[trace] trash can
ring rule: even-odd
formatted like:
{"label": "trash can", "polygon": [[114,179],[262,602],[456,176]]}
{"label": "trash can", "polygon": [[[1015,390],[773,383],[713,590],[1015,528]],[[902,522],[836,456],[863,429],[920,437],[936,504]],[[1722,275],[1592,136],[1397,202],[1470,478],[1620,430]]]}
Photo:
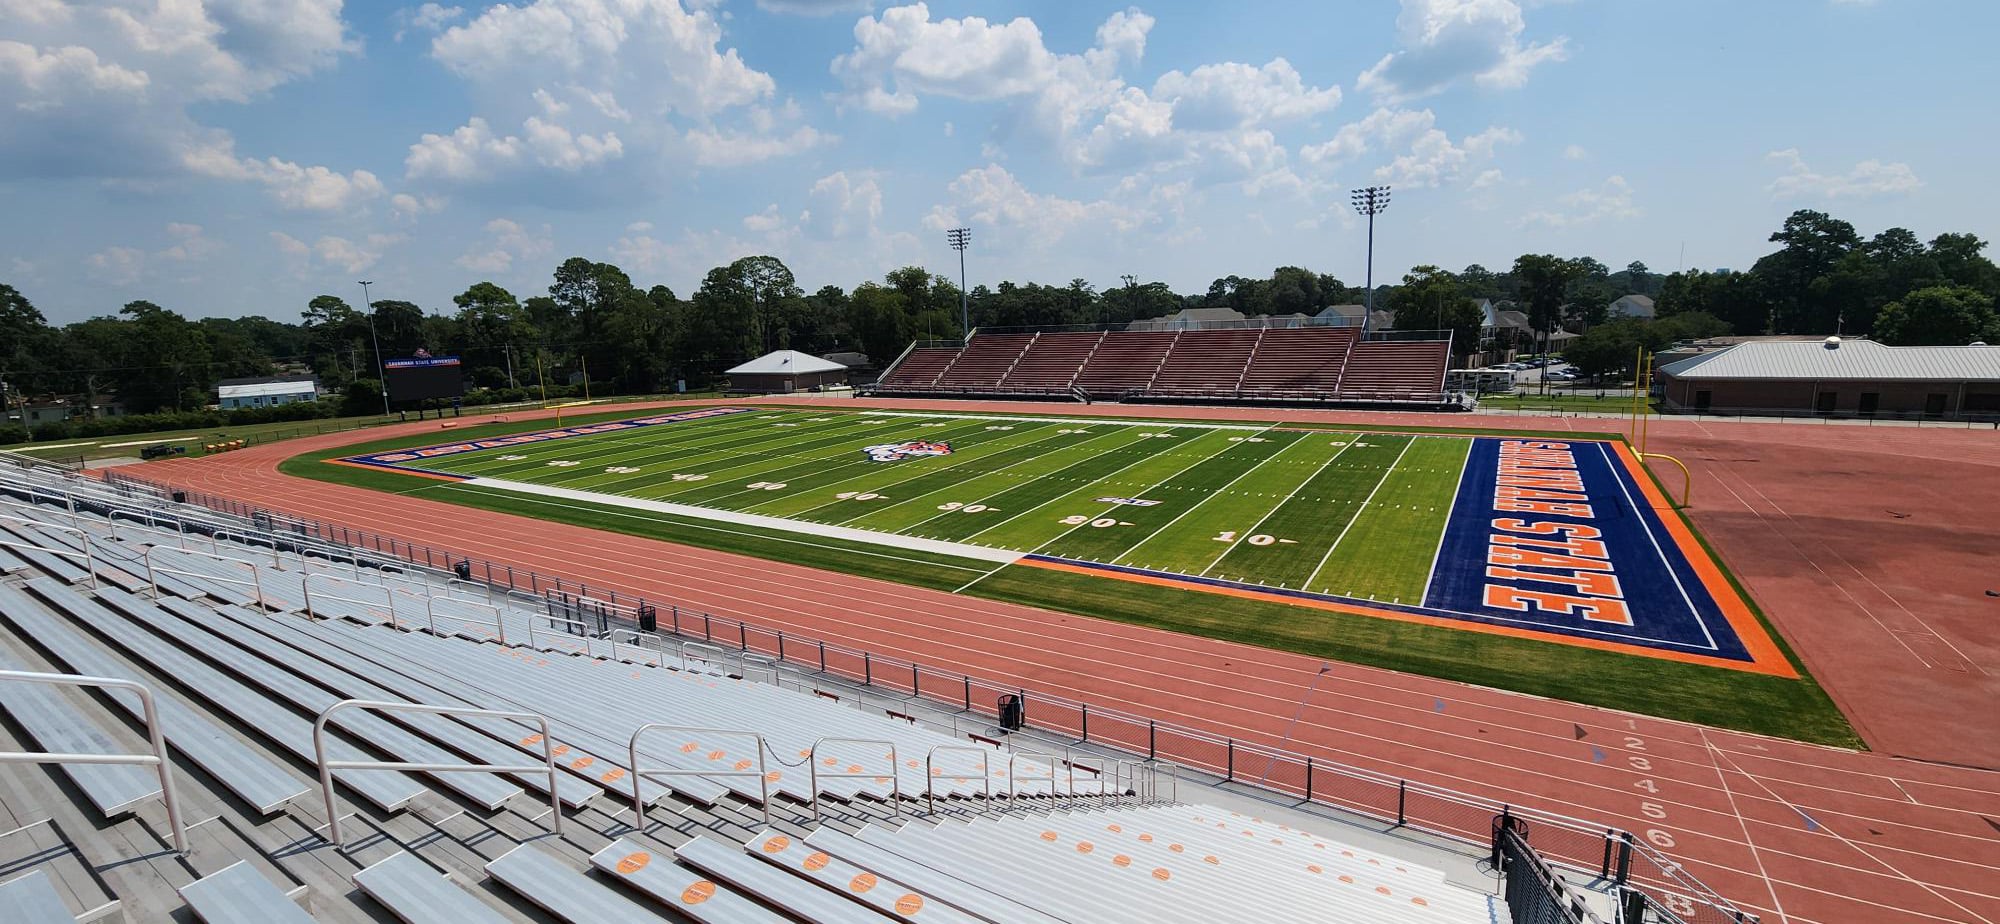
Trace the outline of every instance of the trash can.
{"label": "trash can", "polygon": [[636,610],[636,614],[639,630],[643,632],[652,633],[657,632],[657,612],[655,607],[649,604],[641,604]]}
{"label": "trash can", "polygon": [[176,490],[171,492],[171,498],[174,503],[183,504],[187,502],[187,495],[185,491]]}
{"label": "trash can", "polygon": [[1021,697],[1015,694],[1002,694],[998,699],[999,723],[1001,727],[1011,731],[1021,729],[1025,723],[1025,708]]}
{"label": "trash can", "polygon": [[472,581],[472,570],[469,560],[460,560],[453,565],[453,571],[460,580],[468,581]]}

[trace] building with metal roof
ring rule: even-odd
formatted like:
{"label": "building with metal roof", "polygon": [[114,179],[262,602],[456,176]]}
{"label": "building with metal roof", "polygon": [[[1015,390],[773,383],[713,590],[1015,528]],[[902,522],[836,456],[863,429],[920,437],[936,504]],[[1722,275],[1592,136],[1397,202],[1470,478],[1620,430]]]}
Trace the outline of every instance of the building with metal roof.
{"label": "building with metal roof", "polygon": [[1668,410],[1700,413],[1957,418],[2000,416],[2000,347],[1977,344],[1965,346],[1888,346],[1870,340],[1821,339],[1743,342],[1668,363],[1659,367],[1663,403]]}
{"label": "building with metal roof", "polygon": [[731,392],[776,393],[821,390],[846,385],[848,369],[845,365],[793,350],[778,350],[725,371]]}

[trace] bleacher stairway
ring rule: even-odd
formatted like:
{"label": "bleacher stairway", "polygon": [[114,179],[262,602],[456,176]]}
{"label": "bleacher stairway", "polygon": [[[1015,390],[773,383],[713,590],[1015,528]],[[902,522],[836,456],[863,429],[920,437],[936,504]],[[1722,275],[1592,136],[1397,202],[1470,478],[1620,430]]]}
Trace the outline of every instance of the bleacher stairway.
{"label": "bleacher stairway", "polygon": [[149,755],[149,710],[136,689],[85,690],[0,678],[0,806],[0,919],[30,923],[100,920],[511,922],[521,921],[1132,922],[1271,920],[1489,923],[1505,912],[1495,896],[1450,883],[1439,870],[1172,798],[1154,766],[1035,755],[761,681],[754,665],[720,648],[621,630],[603,638],[528,598],[476,593],[447,576],[309,541],[258,544],[252,531],[202,522],[192,509],[67,482],[63,490],[107,492],[87,507],[125,511],[115,518],[20,500],[19,485],[0,483],[0,670],[124,679],[151,693],[173,791],[148,767],[82,762],[81,753]]}

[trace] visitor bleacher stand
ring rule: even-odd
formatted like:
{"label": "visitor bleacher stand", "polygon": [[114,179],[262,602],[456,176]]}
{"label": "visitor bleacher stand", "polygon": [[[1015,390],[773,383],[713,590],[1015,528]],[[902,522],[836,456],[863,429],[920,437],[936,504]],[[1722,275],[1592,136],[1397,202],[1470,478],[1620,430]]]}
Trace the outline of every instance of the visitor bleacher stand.
{"label": "visitor bleacher stand", "polygon": [[1317,325],[1276,326],[1258,322],[1207,322],[1170,330],[1103,329],[1028,331],[976,331],[963,345],[926,342],[914,345],[865,394],[923,397],[1060,398],[1087,401],[1292,404],[1462,410],[1473,406],[1465,396],[1445,389],[1445,374],[1451,353],[1449,332],[1385,332],[1365,336],[1358,328]]}
{"label": "visitor bleacher stand", "polygon": [[[1140,756],[992,725],[988,717],[827,683],[745,650],[639,630],[579,597],[532,595],[361,549],[168,500],[129,481],[102,482],[0,455],[0,919],[25,922],[190,920],[274,924],[296,921],[515,922],[1133,922],[1295,921],[1487,923],[1519,919],[1499,893],[1530,895],[1475,863],[1485,853],[1292,809]],[[1525,901],[1571,914],[1534,921],[1597,921],[1612,898],[1567,890],[1560,877]],[[1515,869],[1552,870],[1523,845]]]}

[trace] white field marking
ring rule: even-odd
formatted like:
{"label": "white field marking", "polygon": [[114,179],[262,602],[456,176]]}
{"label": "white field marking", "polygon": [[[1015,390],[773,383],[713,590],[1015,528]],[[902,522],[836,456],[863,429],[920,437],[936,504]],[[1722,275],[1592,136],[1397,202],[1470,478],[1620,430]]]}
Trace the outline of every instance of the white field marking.
{"label": "white field marking", "polygon": [[[1710,761],[1729,805],[1730,813],[1737,821],[1746,846],[1757,868],[1757,876],[1765,881],[1776,912],[1782,922],[1789,920],[1778,895],[1763,862],[1761,853],[1754,842],[1746,820],[1737,805],[1735,797],[1720,764],[1720,754],[1703,732],[1701,742],[1710,755]],[[1780,799],[1781,804],[1791,805]]]}
{"label": "white field marking", "polygon": [[887,417],[940,418],[995,421],[1044,422],[1090,425],[1144,426],[1152,427],[1223,430],[1258,431],[1274,428],[1279,424],[1231,424],[1195,421],[1129,420],[1101,418],[1070,418],[1027,416],[978,415],[950,415],[922,412],[884,412],[871,413],[869,417]]}
{"label": "white field marking", "polygon": [[[1708,623],[1694,603],[1677,570],[1673,568],[1650,521],[1646,518],[1640,505],[1627,486],[1625,478],[1621,477],[1622,463],[1611,454],[1605,443],[1596,443],[1610,473],[1610,478],[1619,488],[1632,515],[1638,518],[1655,551],[1655,555],[1662,567],[1667,570],[1696,624],[1701,627],[1711,650],[1719,650],[1720,646],[1715,639]],[[1745,644],[1739,639],[1739,644]]]}
{"label": "white field marking", "polygon": [[[31,452],[69,448],[93,446],[97,445],[96,441],[61,443],[53,444],[39,444],[16,448],[10,451],[21,452]],[[142,445],[139,443],[125,443],[118,446],[137,445]]]}
{"label": "white field marking", "polygon": [[[119,448],[169,443],[191,442],[196,441],[198,437],[184,437],[166,438],[102,444],[102,448]],[[51,449],[72,446],[84,446],[93,445],[89,443],[74,443],[55,446],[35,447]]]}
{"label": "white field marking", "polygon": [[[1180,469],[1139,491],[1124,495],[1133,498],[1143,498],[1145,494],[1156,489],[1191,469],[1207,462],[1235,447],[1226,443],[1220,449],[1202,456]],[[1073,526],[1052,538],[1035,547],[1034,553],[1057,542],[1078,530],[1117,511],[1123,505],[1109,504],[1083,523]],[[1097,480],[1102,481],[1112,476],[1108,475]],[[1149,455],[1146,459],[1157,458]]]}
{"label": "white field marking", "polygon": [[1466,439],[1467,446],[1466,457],[1462,459],[1460,477],[1454,485],[1451,504],[1444,519],[1430,566],[1426,573],[1425,590],[1418,605],[1425,608],[1428,604],[1428,595],[1434,579],[1438,560],[1455,511],[1456,500],[1463,486],[1463,482],[1468,468],[1471,449],[1476,446],[1477,438]]}
{"label": "white field marking", "polygon": [[1407,441],[1397,457],[1385,471],[1355,513],[1348,521],[1315,568],[1301,586],[1309,590],[1314,580],[1330,559],[1333,552],[1345,537],[1366,512],[1370,503],[1406,455],[1408,450],[1420,437],[1414,437]]}
{"label": "white field marking", "polygon": [[[751,434],[778,439],[749,424],[760,418],[755,415],[713,418],[718,428],[706,430],[673,431],[666,427],[646,427],[495,448],[512,450],[522,460],[531,460],[549,452],[575,449],[578,456],[594,463],[615,464],[636,460],[641,465],[657,463],[663,453],[675,454],[679,458],[704,454],[701,447]],[[446,459],[445,470],[471,477],[504,475],[530,469],[500,463],[509,461],[506,456],[489,457],[484,454],[492,450],[481,450],[459,456],[463,461],[454,463]],[[577,483],[598,483],[596,478],[576,478]]]}
{"label": "white field marking", "polygon": [[[1302,438],[1280,448],[1201,500],[1191,505],[1180,514],[1133,545],[1109,559],[1112,563],[1116,563],[1210,501],[1228,495],[1229,488],[1295,446],[1306,441]],[[1231,438],[1232,442],[1240,438]]]}
{"label": "white field marking", "polygon": [[[789,460],[778,467],[785,468],[810,462],[833,462],[838,454],[826,454],[824,449],[819,453],[808,455],[779,452],[759,452],[758,448],[774,442],[783,446],[783,440],[773,436],[770,440],[760,438],[743,447],[705,448],[680,456],[674,455],[672,446],[654,446],[639,451],[621,453],[612,458],[626,458],[636,454],[641,465],[668,459],[682,465],[700,460],[700,464],[727,463],[740,459],[749,459],[738,464],[727,464],[704,473],[715,478],[740,469],[768,466],[774,460]],[[823,428],[812,432],[811,439],[832,435],[862,437],[866,430],[849,431],[845,428]],[[635,480],[630,477],[594,483],[587,479],[580,482],[590,484],[592,489],[605,488]],[[656,486],[659,482],[647,481],[636,487],[644,489]],[[597,493],[614,493],[624,496],[623,492],[601,491]]]}
{"label": "white field marking", "polygon": [[[1046,438],[1038,439],[1031,438],[1045,431],[1038,429],[1028,429],[983,443],[975,444],[962,452],[954,451],[952,463],[933,469],[910,467],[910,475],[865,490],[878,491],[939,472],[952,470],[958,465],[1022,449],[1033,448],[1054,440]],[[872,473],[842,480],[826,487],[841,488],[853,482],[866,482],[877,475]],[[831,504],[821,504],[801,512],[801,515],[813,513]],[[1005,441],[1018,437],[1030,437],[1026,442],[1009,444]],[[974,455],[980,448],[988,448],[990,452]],[[938,491],[932,491],[920,496],[927,496]],[[939,490],[951,490],[947,487]]]}
{"label": "white field marking", "polygon": [[[795,475],[790,477],[812,477],[818,474],[823,474],[827,467],[837,467],[856,463],[849,455],[854,449],[848,448],[832,454],[803,457],[783,456],[797,460],[780,464],[774,471],[781,472],[790,468],[819,463],[823,465],[821,471]],[[977,431],[956,430],[939,436],[951,439],[975,436]],[[717,474],[752,465],[763,465],[772,457],[766,456],[753,462],[718,470]],[[739,491],[708,499],[708,503],[718,503],[747,492]],[[843,479],[832,484],[838,485],[854,479]],[[886,463],[869,462],[873,465],[881,465]]]}
{"label": "white field marking", "polygon": [[[991,475],[1003,478],[1019,478],[1024,476],[1012,474],[1012,469],[1039,460],[1043,456],[1035,455],[1020,460],[990,472],[985,472],[966,480],[968,482]],[[948,485],[908,499],[906,502],[915,504],[939,494],[956,490],[961,485]],[[1022,485],[1018,484],[1008,484],[999,490],[976,498],[974,502],[985,502]],[[1054,452],[1062,452],[1092,441],[1101,437],[1094,435],[1085,440],[1056,448]],[[1046,475],[1031,476],[1030,480],[1046,477],[1055,477],[1062,471],[1088,460],[1082,459]],[[1056,441],[1050,438],[1035,441],[1016,448],[1032,448]],[[936,518],[929,516],[905,529],[914,529]],[[1104,431],[1102,435],[1110,435],[1120,431]],[[858,517],[845,518],[840,522],[847,522]],[[895,509],[893,504],[890,508],[883,508],[883,512]]]}
{"label": "white field marking", "polygon": [[1277,504],[1271,507],[1257,522],[1252,528],[1239,534],[1210,564],[1196,575],[1205,576],[1242,542],[1244,536],[1256,534],[1264,522],[1308,484],[1312,482],[1322,471],[1340,458],[1352,445],[1344,446],[1306,478],[1301,481]]}
{"label": "white field marking", "polygon": [[[1019,483],[1005,485],[998,490],[977,498],[977,502],[986,502],[997,498],[1006,493],[1036,480],[1047,479],[1057,479],[1064,480],[1061,473],[1093,460],[1093,456],[1087,456],[1065,465],[1055,471],[1033,476],[1024,476],[1016,474],[1012,474],[1012,470],[1022,465],[1039,460],[1040,456],[1025,459],[1001,469],[984,474],[999,476],[1003,478],[1027,478],[1027,480]],[[1104,437],[1119,434],[1123,431],[1107,430],[1084,441],[1060,448],[1057,452],[1069,450]],[[1003,525],[1010,520],[1061,498],[1057,497],[1022,511],[992,526]],[[948,487],[932,491],[913,499],[905,503],[916,503],[932,496],[952,489]],[[916,529],[922,527],[936,519],[938,515],[932,515],[905,529]],[[1136,441],[1116,446],[1105,453],[1118,451],[1137,445]],[[964,539],[969,542],[974,536],[968,536]],[[1065,496],[1072,491],[1060,496]]]}
{"label": "white field marking", "polygon": [[[1104,475],[1086,482],[1077,488],[1059,495],[1034,506],[1018,512],[975,533],[965,537],[967,541],[1006,524],[1018,518],[1055,502],[1061,500],[1086,489],[1091,485],[1106,481],[1134,466],[1138,465],[1156,456],[1141,455],[1135,460]],[[1055,473],[1050,473],[1041,477],[1058,477],[1060,473],[1092,459],[1086,458],[1066,466]],[[1129,448],[1140,444],[1135,442],[1122,445],[1119,449]]]}
{"label": "white field marking", "polygon": [[1000,563],[1010,563],[1021,557],[1018,553],[938,540],[920,539],[833,525],[811,523],[769,516],[657,501],[500,479],[474,478],[461,484],[533,495],[542,495],[576,501],[668,514],[681,517],[750,526],[766,529]]}
{"label": "white field marking", "polygon": [[[724,462],[747,455],[767,460],[775,457],[796,458],[790,454],[761,451],[765,447],[777,448],[799,439],[846,433],[846,427],[814,428],[810,435],[775,434],[746,426],[654,442],[643,439],[607,439],[611,452],[593,454],[595,462],[616,463],[631,462],[642,467],[671,461],[678,467],[719,461]],[[595,490],[635,479],[580,478],[573,482]],[[617,437],[630,431],[619,431],[584,438]],[[475,469],[462,472],[471,475],[482,475],[484,471]],[[723,446],[719,444],[744,441],[745,445]],[[730,418],[718,418],[726,423]]]}

